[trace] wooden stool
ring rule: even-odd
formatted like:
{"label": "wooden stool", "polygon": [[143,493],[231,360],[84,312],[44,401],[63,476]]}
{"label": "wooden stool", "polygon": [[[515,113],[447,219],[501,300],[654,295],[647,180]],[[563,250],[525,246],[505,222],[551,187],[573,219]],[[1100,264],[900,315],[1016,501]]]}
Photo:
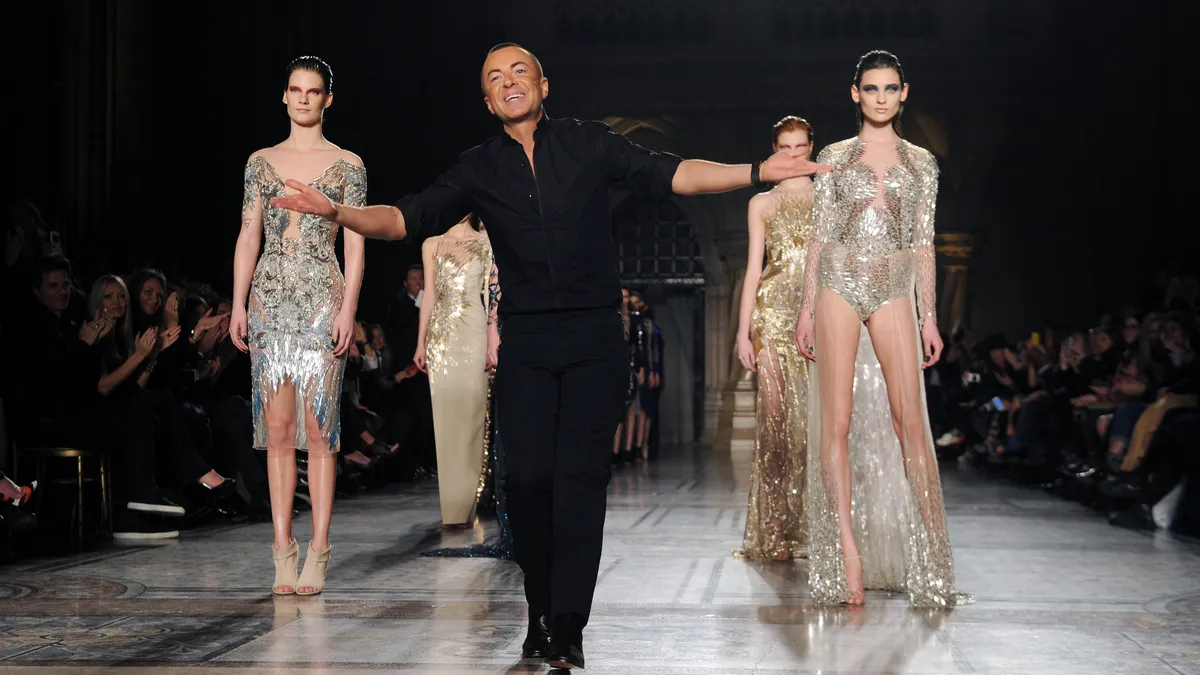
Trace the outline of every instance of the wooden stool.
{"label": "wooden stool", "polygon": [[[60,485],[76,485],[77,495],[74,514],[77,550],[82,550],[85,541],[84,524],[85,484],[92,482],[98,483],[100,494],[100,534],[107,538],[112,536],[112,497],[109,485],[111,468],[109,455],[101,451],[62,447],[44,447],[22,448],[18,447],[14,453],[14,466],[18,471],[24,454],[36,456],[35,476],[41,485],[47,485],[46,472],[49,461],[53,459],[67,459],[74,460],[75,468],[75,477],[55,479],[49,482]],[[85,459],[97,459],[95,465],[96,473],[94,477],[88,475]],[[39,499],[43,492],[38,490]]]}

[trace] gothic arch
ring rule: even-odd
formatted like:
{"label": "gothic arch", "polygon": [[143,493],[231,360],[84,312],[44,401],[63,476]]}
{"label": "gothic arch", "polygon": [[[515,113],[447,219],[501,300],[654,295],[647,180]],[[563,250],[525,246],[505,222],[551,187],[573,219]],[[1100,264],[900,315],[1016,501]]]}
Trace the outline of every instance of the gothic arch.
{"label": "gothic arch", "polygon": [[[615,131],[635,142],[650,148],[672,153],[685,158],[695,156],[695,151],[684,123],[675,117],[664,115],[646,118],[614,116],[607,117],[603,120]],[[692,226],[693,234],[703,255],[704,267],[709,278],[723,278],[726,266],[716,244],[721,215],[712,204],[702,199],[686,198],[674,198],[673,202],[687,217]],[[629,195],[623,192],[615,194],[612,204],[614,211]]]}

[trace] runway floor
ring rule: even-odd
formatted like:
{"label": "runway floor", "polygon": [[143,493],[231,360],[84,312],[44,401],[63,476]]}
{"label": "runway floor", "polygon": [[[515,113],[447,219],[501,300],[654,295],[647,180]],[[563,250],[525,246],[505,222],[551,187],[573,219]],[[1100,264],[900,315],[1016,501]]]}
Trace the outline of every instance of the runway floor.
{"label": "runway floor", "polygon": [[[943,470],[960,589],[976,594],[977,604],[947,612],[910,610],[903,597],[869,592],[865,609],[818,608],[807,601],[804,563],[753,564],[731,558],[730,551],[739,545],[744,515],[748,458],[688,447],[656,464],[619,471],[612,483],[605,549],[593,618],[584,638],[589,673],[720,675],[803,673],[1187,674],[1200,672],[1200,544],[1161,533],[1150,535],[1112,528],[1097,514],[1034,490],[981,479],[950,465]],[[180,540],[159,546],[110,548],[76,557],[28,561],[0,568],[0,669],[34,674],[118,672],[125,673],[218,671],[225,674],[326,672],[515,673],[547,671],[543,665],[519,661],[525,614],[518,568],[512,563],[486,559],[422,558],[421,550],[484,540],[491,526],[445,536],[439,531],[436,486],[431,483],[372,493],[336,504],[329,586],[318,598],[271,597],[270,525],[231,525],[186,532]],[[303,547],[309,520],[302,516],[296,534]]]}

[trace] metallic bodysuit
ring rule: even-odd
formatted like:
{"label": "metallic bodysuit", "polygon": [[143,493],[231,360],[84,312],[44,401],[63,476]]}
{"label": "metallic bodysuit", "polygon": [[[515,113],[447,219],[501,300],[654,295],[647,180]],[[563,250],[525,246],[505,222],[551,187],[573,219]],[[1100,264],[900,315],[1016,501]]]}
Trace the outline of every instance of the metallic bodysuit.
{"label": "metallic bodysuit", "polygon": [[864,322],[889,300],[912,295],[915,281],[920,322],[935,315],[934,215],[937,192],[938,171],[935,157],[926,150],[901,139],[897,141],[898,162],[887,169],[883,176],[861,161],[868,144],[856,137],[827,146],[817,160],[837,167],[834,172],[817,176],[814,182],[814,235],[804,289],[804,306],[813,310],[817,286],[833,290],[846,300]]}
{"label": "metallic bodysuit", "polygon": [[[840,494],[849,493],[849,523],[862,563],[864,589],[905,591],[914,607],[951,607],[972,602],[972,597],[957,590],[939,473],[930,427],[918,352],[900,366],[899,377],[916,377],[917,388],[899,386],[900,396],[891,397],[870,331],[860,323],[856,334],[836,335],[833,345],[816,345],[817,362],[809,367],[807,475],[805,497],[809,553],[808,585],[814,602],[835,605],[850,598],[841,539]],[[836,170],[814,180],[814,233],[810,246],[802,301],[806,311],[813,311],[818,287],[833,290],[866,322],[877,310],[891,301],[917,299],[907,310],[914,322],[887,322],[871,328],[881,339],[900,340],[888,329],[912,330],[914,344],[921,345],[919,325],[935,317],[934,215],[938,170],[932,153],[898,139],[895,161],[880,174],[863,160],[868,144],[856,137],[833,144],[821,152],[817,161],[834,165]],[[823,435],[831,403],[820,398],[822,377],[843,377],[854,380],[847,440],[850,481],[849,491],[838,476],[843,462],[832,439]],[[829,354],[855,349],[854,371],[828,373]]]}
{"label": "metallic bodysuit", "polygon": [[[285,195],[285,182],[263,156],[251,158],[245,169],[243,215],[262,205],[263,248],[252,278],[248,308],[248,343],[252,360],[254,443],[256,448],[267,448],[266,408],[280,386],[290,381],[296,388],[296,434],[291,447],[309,450],[306,420],[311,412],[331,453],[340,448],[340,398],[345,358],[333,356],[332,327],[341,307],[345,282],[335,251],[338,225],[316,215],[299,214],[294,221],[289,211],[271,206],[268,200]],[[366,170],[339,158],[309,184],[334,201],[360,207],[366,200]]]}

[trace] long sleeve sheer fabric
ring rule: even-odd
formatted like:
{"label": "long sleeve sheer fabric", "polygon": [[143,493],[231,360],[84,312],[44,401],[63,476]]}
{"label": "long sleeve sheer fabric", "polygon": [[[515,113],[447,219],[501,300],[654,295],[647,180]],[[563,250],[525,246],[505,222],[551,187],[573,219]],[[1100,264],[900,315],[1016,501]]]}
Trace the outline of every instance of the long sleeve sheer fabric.
{"label": "long sleeve sheer fabric", "polygon": [[[822,377],[853,377],[853,388],[848,435],[849,489],[851,529],[862,559],[864,589],[906,591],[913,606],[949,607],[972,601],[955,590],[954,570],[920,364],[919,310],[923,318],[934,316],[933,210],[937,181],[936,164],[929,152],[900,140],[895,163],[878,172],[863,162],[865,143],[852,138],[824,149],[818,161],[835,165],[835,171],[817,179],[814,236],[802,299],[807,310],[815,308],[822,288],[833,292],[845,300],[861,319],[856,335],[835,336],[820,342],[822,315],[817,313],[817,362],[809,370],[808,474],[805,486],[805,509],[809,526],[809,587],[815,602],[832,605],[849,600],[839,518],[839,457],[826,435],[837,417],[827,397],[834,387],[822,387]],[[852,362],[854,372],[828,372],[826,364]],[[879,354],[888,355],[890,381],[885,379]],[[845,350],[857,350],[852,360]]]}

